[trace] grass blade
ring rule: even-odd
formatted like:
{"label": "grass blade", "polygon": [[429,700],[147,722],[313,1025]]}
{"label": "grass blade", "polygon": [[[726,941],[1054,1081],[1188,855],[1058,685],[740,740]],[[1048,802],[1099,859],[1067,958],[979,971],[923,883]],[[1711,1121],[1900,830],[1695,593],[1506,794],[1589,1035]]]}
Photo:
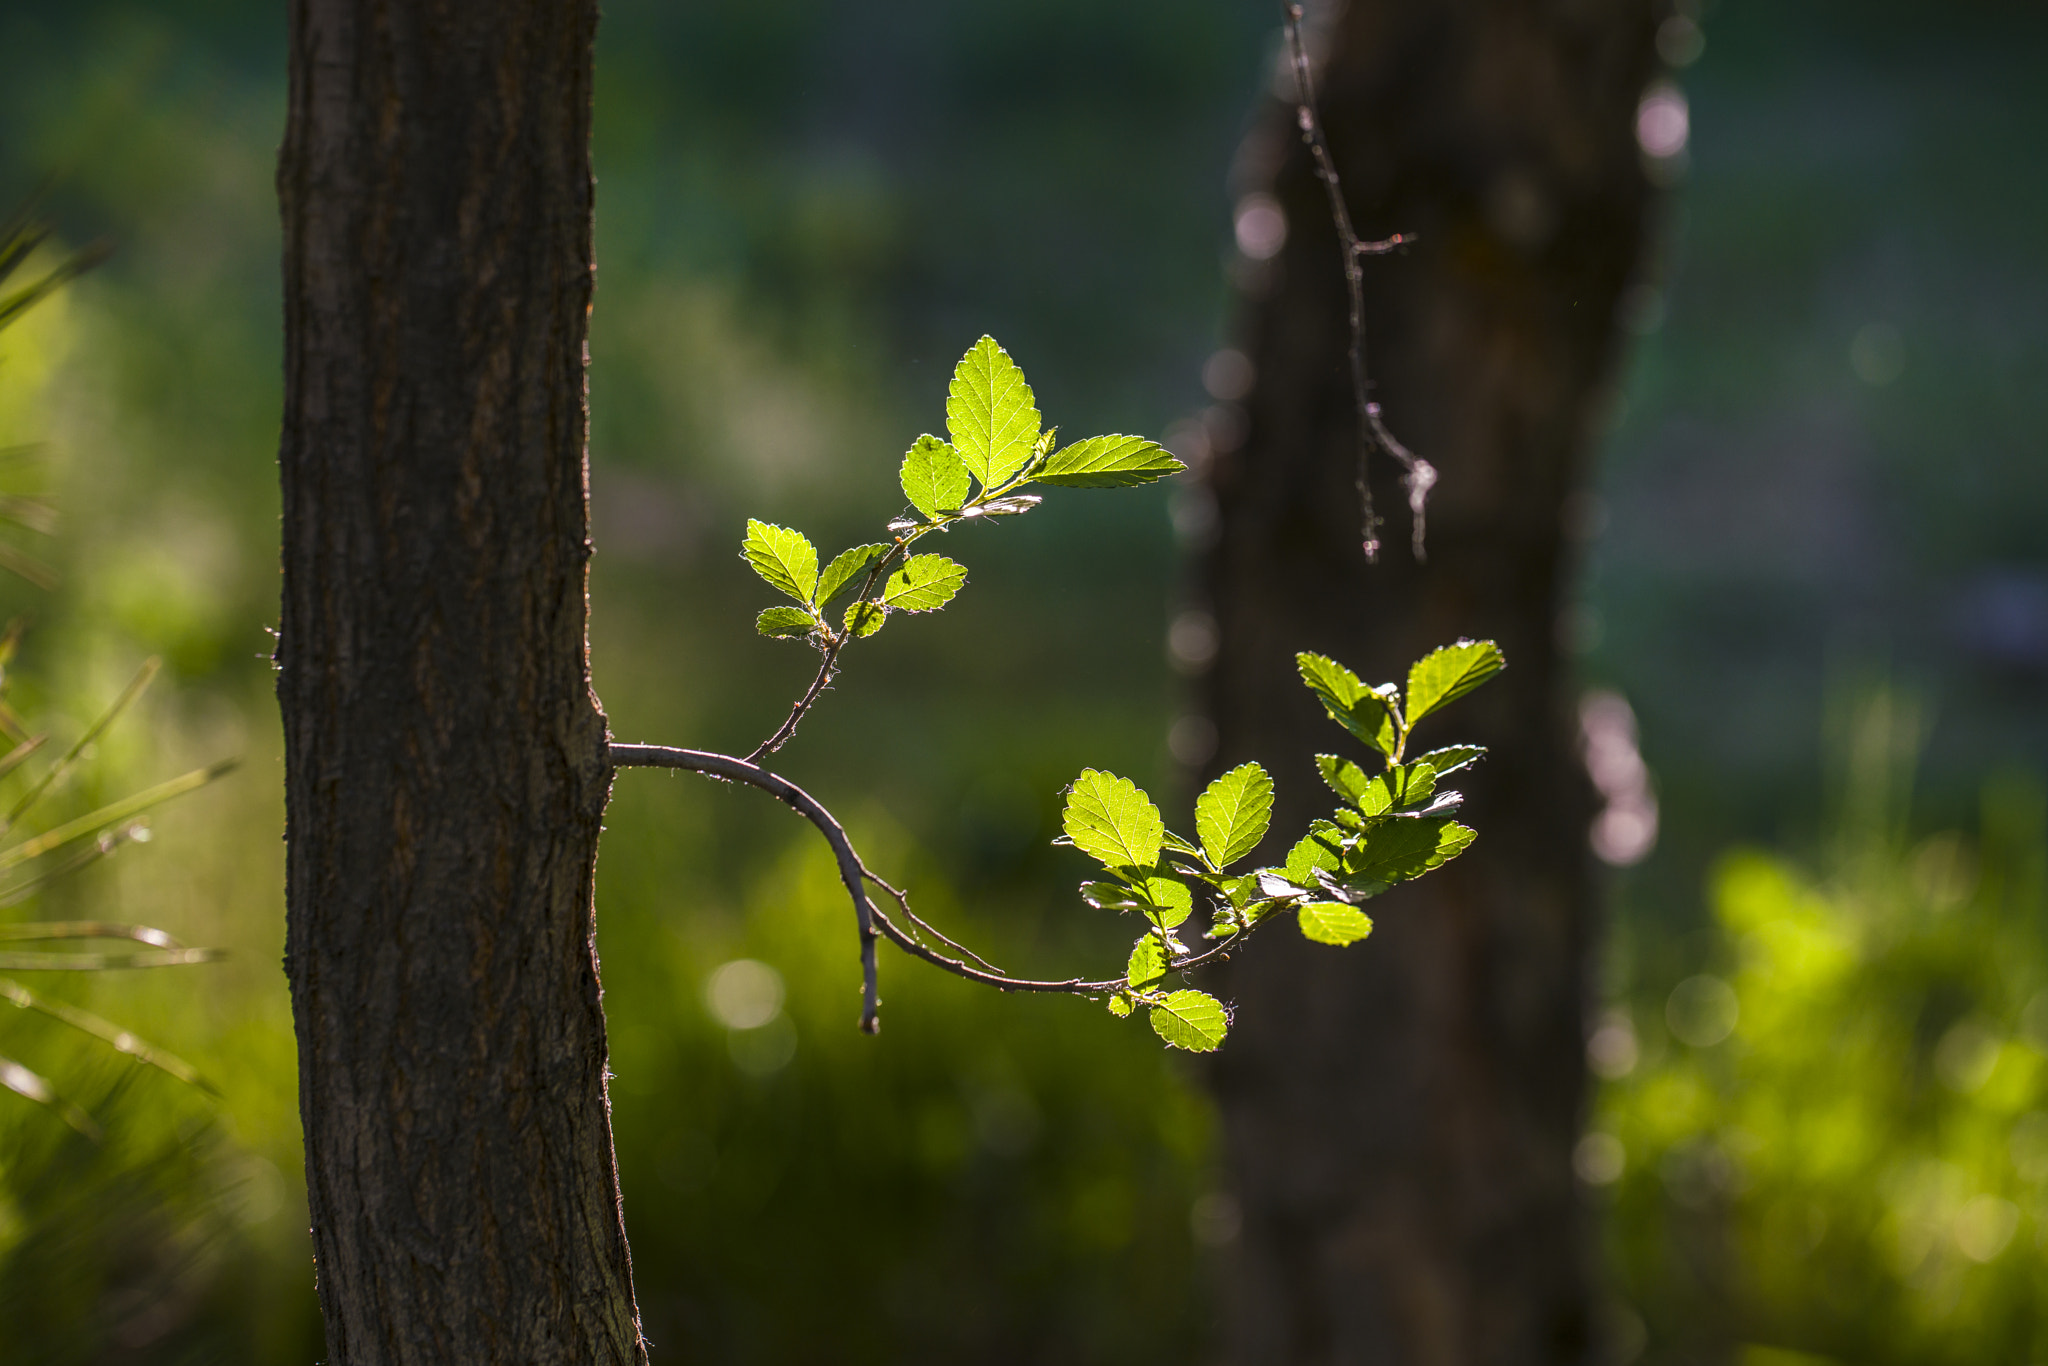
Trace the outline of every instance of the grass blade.
{"label": "grass blade", "polygon": [[38,1074],[6,1057],[0,1055],[0,1085],[30,1100],[52,1109],[71,1127],[95,1143],[99,1142],[103,1136],[99,1128],[83,1110],[59,1096],[49,1082]]}
{"label": "grass blade", "polygon": [[[0,830],[11,828],[57,780],[68,772],[84,749],[99,737],[140,695],[153,679],[161,667],[160,657],[148,658],[129,684],[101,716],[17,803],[0,826]],[[6,555],[0,552],[0,567],[15,567],[6,563]]]}
{"label": "grass blade", "polygon": [[11,869],[80,838],[95,834],[129,819],[148,808],[201,787],[232,770],[239,761],[230,759],[187,773],[52,829],[32,839],[0,852],[0,871]]}
{"label": "grass blade", "polygon": [[49,1000],[8,979],[0,978],[0,997],[20,1008],[42,1014],[98,1039],[139,1062],[157,1069],[216,1098],[220,1097],[220,1091],[189,1064],[174,1055],[154,1047],[130,1032],[101,1017],[62,1002]]}

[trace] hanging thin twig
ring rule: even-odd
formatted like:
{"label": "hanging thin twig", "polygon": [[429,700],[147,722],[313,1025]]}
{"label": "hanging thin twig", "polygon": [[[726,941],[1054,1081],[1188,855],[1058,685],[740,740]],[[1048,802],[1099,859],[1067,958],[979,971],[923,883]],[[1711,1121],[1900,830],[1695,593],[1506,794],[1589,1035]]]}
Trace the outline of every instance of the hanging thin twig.
{"label": "hanging thin twig", "polygon": [[1413,234],[1396,234],[1384,240],[1364,241],[1357,235],[1345,204],[1337,171],[1316,111],[1313,78],[1301,31],[1303,11],[1299,3],[1282,4],[1297,90],[1296,120],[1303,140],[1311,149],[1318,177],[1325,184],[1339,241],[1349,298],[1349,364],[1356,408],[1358,439],[1356,485],[1361,507],[1361,541],[1368,562],[1376,562],[1380,547],[1379,526],[1369,482],[1369,457],[1375,443],[1402,465],[1412,523],[1412,549],[1417,561],[1425,559],[1425,501],[1438,476],[1433,466],[1400,443],[1385,426],[1379,405],[1372,400],[1366,371],[1362,256],[1386,254],[1415,239]]}

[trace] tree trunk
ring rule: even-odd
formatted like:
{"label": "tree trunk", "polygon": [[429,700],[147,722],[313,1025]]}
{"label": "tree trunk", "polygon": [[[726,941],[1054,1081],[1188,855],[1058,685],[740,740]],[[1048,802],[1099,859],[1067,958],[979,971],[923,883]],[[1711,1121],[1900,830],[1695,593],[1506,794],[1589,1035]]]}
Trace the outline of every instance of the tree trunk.
{"label": "tree trunk", "polygon": [[1459,863],[1371,905],[1379,928],[1364,945],[1338,952],[1284,934],[1230,965],[1225,985],[1242,1010],[1211,1074],[1243,1217],[1225,1313],[1237,1363],[1579,1363],[1589,1354],[1589,1263],[1570,1159],[1583,1100],[1583,1007],[1593,907],[1585,834],[1591,804],[1575,757],[1569,689],[1556,631],[1570,566],[1564,516],[1602,412],[1618,300],[1637,263],[1649,195],[1633,134],[1634,111],[1652,69],[1653,11],[1639,0],[1354,0],[1333,34],[1322,82],[1322,112],[1353,216],[1365,238],[1420,234],[1403,255],[1365,261],[1375,391],[1395,431],[1442,472],[1429,512],[1428,564],[1411,561],[1400,489],[1384,466],[1374,484],[1391,526],[1378,568],[1361,557],[1344,292],[1327,205],[1287,110],[1274,110],[1239,166],[1264,164],[1291,229],[1279,258],[1247,269],[1247,347],[1257,374],[1242,445],[1212,458],[1219,533],[1200,569],[1222,642],[1204,691],[1219,733],[1218,768],[1256,757],[1275,771],[1283,804],[1274,828],[1296,830],[1332,803],[1306,756],[1351,748],[1295,678],[1294,651],[1328,652],[1372,681],[1403,678],[1407,661],[1460,635],[1498,639],[1508,673],[1424,728],[1420,741],[1477,740],[1493,752],[1461,783],[1480,840]]}
{"label": "tree trunk", "polygon": [[285,238],[286,396],[281,452],[284,580],[278,690],[286,743],[289,977],[295,1012],[310,1208],[331,1363],[643,1363],[612,1150],[592,906],[595,852],[609,781],[605,721],[589,688],[586,651],[585,346],[592,282],[590,112],[595,0],[509,0],[491,5],[295,0],[291,11],[289,123],[278,177]]}

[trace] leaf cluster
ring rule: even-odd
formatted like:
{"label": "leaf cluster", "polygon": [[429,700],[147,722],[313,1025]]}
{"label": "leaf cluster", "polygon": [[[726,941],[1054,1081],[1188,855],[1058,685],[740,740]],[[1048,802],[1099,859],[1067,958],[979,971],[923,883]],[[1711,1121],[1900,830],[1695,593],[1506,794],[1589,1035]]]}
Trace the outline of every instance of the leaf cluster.
{"label": "leaf cluster", "polygon": [[[1081,884],[1081,897],[1096,908],[1139,914],[1147,923],[1129,955],[1123,987],[1109,997],[1109,1010],[1122,1017],[1144,1007],[1156,1032],[1170,1045],[1203,1053],[1220,1046],[1230,1024],[1228,1008],[1206,992],[1165,988],[1167,976],[1208,960],[1268,919],[1291,911],[1304,938],[1336,947],[1358,942],[1373,929],[1361,903],[1440,866],[1470,847],[1476,832],[1452,819],[1463,797],[1438,785],[1440,779],[1467,767],[1484,754],[1481,746],[1452,746],[1405,758],[1414,724],[1498,674],[1505,660],[1495,643],[1463,640],[1430,653],[1410,669],[1406,693],[1393,683],[1369,687],[1336,661],[1307,652],[1296,657],[1302,679],[1332,719],[1375,752],[1377,773],[1342,755],[1317,755],[1318,770],[1341,801],[1330,818],[1315,820],[1278,866],[1232,871],[1265,841],[1275,800],[1272,779],[1257,762],[1239,765],[1213,780],[1196,800],[1194,842],[1169,831],[1149,796],[1128,779],[1089,768],[1068,788],[1061,840],[1102,863],[1107,877]],[[1218,947],[1192,954],[1179,935],[1200,896],[1210,918],[1204,936]]]}
{"label": "leaf cluster", "polygon": [[[1139,916],[1144,922],[1119,979],[1035,981],[1005,975],[916,918],[904,894],[868,872],[836,823],[813,799],[753,762],[787,740],[829,680],[846,643],[875,634],[895,612],[935,612],[950,603],[966,580],[966,568],[943,555],[912,550],[921,538],[967,522],[1020,515],[1041,501],[1028,487],[1130,488],[1179,472],[1184,466],[1155,442],[1127,435],[1095,436],[1062,447],[1042,419],[1024,374],[992,338],[984,336],[958,361],[948,390],[945,440],[926,433],[907,449],[898,475],[908,507],[886,527],[889,539],[850,547],[823,565],[814,543],[795,530],[750,519],[740,552],[750,566],[790,602],[766,608],[757,621],[762,635],[808,641],[822,655],[818,675],[781,727],[745,759],[653,746],[613,746],[615,761],[686,767],[759,785],[804,811],[834,845],[863,936],[864,1029],[877,1024],[873,947],[878,934],[937,966],[1002,989],[1106,994],[1110,1012],[1124,1018],[1144,1009],[1155,1032],[1170,1046],[1203,1053],[1220,1047],[1232,1022],[1228,1006],[1203,990],[1169,985],[1169,978],[1226,954],[1266,920],[1289,913],[1306,939],[1340,947],[1367,937],[1373,921],[1358,907],[1393,886],[1433,870],[1470,847],[1475,832],[1453,819],[1463,799],[1439,783],[1481,757],[1479,746],[1451,746],[1408,758],[1413,726],[1499,673],[1505,662],[1494,642],[1459,640],[1416,661],[1405,683],[1368,686],[1337,661],[1307,652],[1296,657],[1303,681],[1334,721],[1369,751],[1364,763],[1338,755],[1317,755],[1317,768],[1341,801],[1329,818],[1315,820],[1276,866],[1244,867],[1270,834],[1275,785],[1261,764],[1245,762],[1213,780],[1195,802],[1194,840],[1169,831],[1156,804],[1128,778],[1088,768],[1067,788],[1061,839],[1100,863],[1104,873],[1079,888],[1091,907]],[[900,925],[866,896],[866,884],[885,892],[905,918]],[[1205,948],[1190,950],[1183,927],[1201,910]],[[912,934],[929,933],[975,963],[948,957]]]}
{"label": "leaf cluster", "polygon": [[1044,428],[1034,395],[1020,368],[992,338],[984,336],[962,356],[952,375],[946,406],[947,439],[923,434],[905,451],[898,478],[908,506],[886,528],[889,539],[847,548],[823,567],[815,545],[798,531],[750,519],[740,554],[766,583],[797,604],[768,607],[756,619],[761,635],[807,641],[825,655],[828,669],[847,642],[874,635],[896,612],[933,612],[946,606],[966,582],[967,568],[942,554],[910,552],[917,540],[960,524],[1020,515],[1039,505],[1041,495],[1023,491],[1031,485],[1080,488],[1132,487],[1180,472],[1184,465],[1154,441],[1134,436],[1106,434],[1059,446],[1056,428]]}

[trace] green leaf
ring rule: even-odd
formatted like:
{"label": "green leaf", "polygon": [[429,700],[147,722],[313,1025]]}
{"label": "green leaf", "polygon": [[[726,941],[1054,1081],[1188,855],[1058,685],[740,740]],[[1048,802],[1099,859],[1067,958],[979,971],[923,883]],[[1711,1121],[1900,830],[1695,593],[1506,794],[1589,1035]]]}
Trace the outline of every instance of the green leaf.
{"label": "green leaf", "polygon": [[1407,694],[1408,720],[1411,726],[1425,716],[1478,687],[1506,667],[1504,656],[1495,642],[1462,639],[1455,644],[1437,649],[1415,663],[1410,669]]}
{"label": "green leaf", "polygon": [[1220,869],[1252,852],[1263,839],[1269,826],[1274,798],[1274,786],[1264,769],[1253,761],[1230,770],[1210,783],[1196,802],[1196,823],[1203,850],[1211,864]]}
{"label": "green leaf", "polygon": [[1137,881],[1135,887],[1144,908],[1162,930],[1174,929],[1184,922],[1192,912],[1193,904],[1192,892],[1185,883],[1171,877],[1148,875]]}
{"label": "green leaf", "polygon": [[1398,700],[1392,684],[1376,689],[1366,687],[1351,671],[1325,656],[1305,652],[1296,656],[1302,680],[1322,702],[1327,713],[1349,732],[1390,758],[1398,745]]}
{"label": "green leaf", "polygon": [[1162,844],[1165,849],[1198,859],[1203,856],[1200,848],[1170,830],[1165,830],[1162,837]]}
{"label": "green leaf", "polygon": [[1020,369],[991,337],[985,336],[966,352],[956,367],[948,393],[947,424],[953,444],[966,467],[986,489],[998,487],[1020,471],[1030,459],[1040,432],[1040,417],[1033,394]]}
{"label": "green leaf", "polygon": [[1371,919],[1353,907],[1341,903],[1324,901],[1308,903],[1299,907],[1297,914],[1298,924],[1304,937],[1315,942],[1337,946],[1348,945],[1366,937],[1373,928]]}
{"label": "green leaf", "polygon": [[1485,747],[1474,745],[1454,745],[1431,751],[1418,757],[1414,762],[1429,764],[1440,778],[1469,766],[1486,753]]}
{"label": "green leaf", "polygon": [[1129,986],[1137,990],[1147,990],[1163,979],[1167,968],[1166,957],[1157,935],[1148,933],[1137,941],[1128,959],[1126,977]]}
{"label": "green leaf", "polygon": [[1323,778],[1336,794],[1347,801],[1355,803],[1365,794],[1372,779],[1354,762],[1334,755],[1318,754],[1315,758],[1316,765]]}
{"label": "green leaf", "polygon": [[1083,883],[1078,890],[1086,903],[1096,908],[1121,912],[1140,909],[1139,897],[1133,890],[1119,882],[1099,880]]}
{"label": "green leaf", "polygon": [[1313,885],[1313,872],[1318,869],[1335,873],[1341,866],[1340,830],[1328,821],[1316,821],[1311,824],[1310,832],[1294,845],[1287,856],[1283,869],[1287,880],[1298,885]]}
{"label": "green leaf", "polygon": [[966,500],[969,492],[969,472],[960,455],[952,446],[936,437],[927,434],[919,437],[906,454],[900,472],[901,486],[910,503],[928,519],[934,519],[939,513],[957,511]]}
{"label": "green leaf", "polygon": [[965,567],[941,555],[925,554],[910,557],[886,582],[881,599],[889,608],[918,612],[938,610],[950,600],[964,583],[967,572]]}
{"label": "green leaf", "polygon": [[843,620],[844,629],[855,638],[870,636],[881,628],[887,614],[882,605],[872,600],[857,600],[849,605]]}
{"label": "green leaf", "polygon": [[1357,802],[1359,810],[1368,817],[1426,804],[1435,789],[1436,771],[1433,766],[1419,761],[1412,764],[1391,766],[1383,773],[1372,778]]}
{"label": "green leaf", "polygon": [[1270,899],[1261,899],[1250,902],[1240,913],[1247,928],[1255,926],[1276,912],[1294,903]]}
{"label": "green leaf", "polygon": [[1107,1002],[1107,1010],[1114,1016],[1120,1018],[1127,1018],[1133,1011],[1133,1000],[1127,993],[1117,992],[1110,996]]}
{"label": "green leaf", "polygon": [[1477,832],[1446,818],[1390,821],[1373,826],[1342,859],[1344,884],[1371,896],[1392,884],[1417,877],[1454,858],[1473,842]]}
{"label": "green leaf", "polygon": [[818,581],[818,557],[815,547],[799,532],[749,518],[742,549],[743,557],[759,575],[773,587],[807,605],[811,604]]}
{"label": "green leaf", "polygon": [[1051,455],[1032,475],[1033,481],[1054,486],[1089,488],[1126,487],[1140,485],[1181,472],[1187,467],[1159,444],[1139,436],[1105,435],[1079,441]]}
{"label": "green leaf", "polygon": [[820,577],[815,602],[822,608],[868,570],[871,564],[887,555],[891,548],[888,544],[867,544],[853,547],[841,553],[832,560]]}
{"label": "green leaf", "polygon": [[1214,1051],[1224,1039],[1229,1021],[1221,1003],[1206,993],[1194,990],[1178,990],[1151,1004],[1150,1020],[1156,1033],[1170,1046],[1197,1052]]}
{"label": "green leaf", "polygon": [[1105,772],[1086,768],[1068,790],[1062,827],[1076,848],[1108,866],[1136,870],[1150,868],[1158,859],[1165,830],[1157,807],[1130,780]]}
{"label": "green leaf", "polygon": [[757,630],[761,635],[773,638],[799,638],[807,635],[819,625],[809,611],[802,608],[779,606],[763,610],[757,617]]}

